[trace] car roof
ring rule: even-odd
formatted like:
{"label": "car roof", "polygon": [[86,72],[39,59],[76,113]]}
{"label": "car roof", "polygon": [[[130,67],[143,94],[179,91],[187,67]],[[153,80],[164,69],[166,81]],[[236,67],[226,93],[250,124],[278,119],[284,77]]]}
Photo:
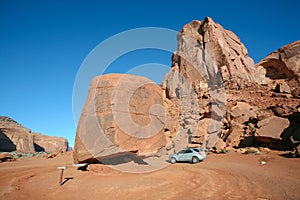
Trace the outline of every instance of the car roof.
{"label": "car roof", "polygon": [[201,148],[197,147],[189,147],[185,149],[196,149],[203,150]]}
{"label": "car roof", "polygon": [[194,147],[196,148],[188,147],[190,148],[185,148],[179,151],[186,150],[193,150],[198,149],[196,150],[204,151],[200,148]]}

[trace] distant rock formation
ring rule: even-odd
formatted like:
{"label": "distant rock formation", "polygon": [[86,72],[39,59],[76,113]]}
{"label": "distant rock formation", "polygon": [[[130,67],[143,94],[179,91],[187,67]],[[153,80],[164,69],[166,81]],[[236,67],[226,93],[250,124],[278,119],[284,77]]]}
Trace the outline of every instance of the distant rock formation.
{"label": "distant rock formation", "polygon": [[300,98],[299,76],[300,64],[299,40],[286,46],[271,54],[256,65],[249,56],[246,48],[235,34],[215,22],[209,16],[202,21],[194,21],[184,26],[177,36],[178,48],[172,57],[172,66],[169,73],[165,76],[161,88],[146,78],[129,75],[123,75],[109,74],[94,78],[90,86],[89,92],[77,129],[74,152],[74,159],[76,163],[93,161],[93,160],[129,152],[139,155],[154,155],[158,156],[162,153],[169,154],[188,146],[199,146],[208,150],[219,151],[225,148],[236,148],[248,146],[265,146],[276,149],[299,148],[300,139],[299,128]]}
{"label": "distant rock formation", "polygon": [[56,151],[66,151],[68,147],[68,142],[65,138],[61,138],[52,136],[48,136],[37,133],[31,132],[31,130],[21,125],[12,119],[8,117],[0,116],[0,151],[7,152],[15,151],[20,152],[31,153],[37,151],[55,152]]}
{"label": "distant rock formation", "polygon": [[10,152],[11,151],[32,152],[34,152],[34,148],[33,137],[31,131],[27,128],[24,127],[15,121],[10,118],[2,116],[0,118],[0,151]]}
{"label": "distant rock formation", "polygon": [[[278,87],[279,90],[284,89],[283,93],[292,93],[295,98],[300,98],[300,39],[279,49],[273,52],[257,64],[257,66],[263,66],[266,70],[266,77],[272,80],[277,83],[281,81],[280,85]],[[286,81],[287,85],[283,85],[282,80]]]}
{"label": "distant rock formation", "polygon": [[62,151],[64,152],[68,150],[68,140],[62,137],[49,136],[38,133],[32,132],[34,144],[35,150],[35,151],[54,152]]}

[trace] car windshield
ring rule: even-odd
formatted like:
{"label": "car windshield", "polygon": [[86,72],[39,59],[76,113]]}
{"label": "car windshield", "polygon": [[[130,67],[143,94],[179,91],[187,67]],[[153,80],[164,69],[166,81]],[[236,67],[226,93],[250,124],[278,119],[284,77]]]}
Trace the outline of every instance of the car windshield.
{"label": "car windshield", "polygon": [[182,150],[177,153],[185,153],[186,151],[187,150]]}

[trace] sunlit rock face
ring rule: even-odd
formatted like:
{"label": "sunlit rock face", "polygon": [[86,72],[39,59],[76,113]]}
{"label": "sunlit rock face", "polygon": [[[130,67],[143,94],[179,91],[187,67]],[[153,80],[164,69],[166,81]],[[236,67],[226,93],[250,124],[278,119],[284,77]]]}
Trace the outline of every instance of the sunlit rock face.
{"label": "sunlit rock face", "polygon": [[172,120],[168,120],[169,115],[168,108],[170,103],[164,101],[163,90],[158,85],[146,78],[138,76],[115,74],[110,74],[97,77],[91,83],[88,96],[82,112],[77,131],[74,153],[74,162],[81,162],[96,159],[100,160],[108,156],[121,154],[125,152],[131,152],[140,156],[155,153],[169,142],[172,134],[175,130],[176,124],[172,124]]}
{"label": "sunlit rock face", "polygon": [[257,66],[263,66],[266,71],[266,77],[274,81],[285,80],[289,87],[290,88],[286,90],[290,90],[294,97],[300,98],[300,40],[299,40],[292,43],[282,47],[276,51],[271,53],[265,58],[258,63]]}
{"label": "sunlit rock face", "polygon": [[[153,155],[157,156],[169,154],[189,146],[197,146],[208,150],[248,146],[261,144],[271,146],[276,139],[276,145],[287,144],[291,137],[295,144],[300,140],[296,135],[297,114],[300,110],[299,63],[299,41],[286,46],[271,54],[256,65],[250,57],[245,46],[233,32],[225,29],[208,17],[201,21],[196,20],[184,26],[177,36],[178,44],[177,51],[173,53],[171,71],[165,75],[161,87],[146,78],[131,75],[111,74],[96,77],[91,83],[88,96],[83,109],[77,130],[74,153],[74,162],[89,162],[94,160],[131,153],[140,156]],[[268,133],[267,129],[274,129],[276,135]]]}
{"label": "sunlit rock face", "polygon": [[42,134],[33,132],[29,129],[18,123],[12,119],[4,116],[0,116],[0,151],[10,152],[12,151],[28,153],[41,152],[41,151],[48,152],[67,151],[68,147],[68,143],[67,139],[61,137],[49,136]]}

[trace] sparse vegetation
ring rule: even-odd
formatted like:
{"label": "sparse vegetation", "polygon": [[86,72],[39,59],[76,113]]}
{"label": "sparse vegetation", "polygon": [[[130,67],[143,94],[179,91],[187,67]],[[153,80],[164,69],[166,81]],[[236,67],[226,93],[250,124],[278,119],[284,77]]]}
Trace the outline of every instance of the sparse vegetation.
{"label": "sparse vegetation", "polygon": [[229,150],[225,149],[221,149],[218,153],[220,154],[224,154],[229,153]]}
{"label": "sparse vegetation", "polygon": [[248,148],[248,150],[247,148],[243,154],[257,154],[255,155],[260,154],[260,151],[258,149],[252,148]]}

